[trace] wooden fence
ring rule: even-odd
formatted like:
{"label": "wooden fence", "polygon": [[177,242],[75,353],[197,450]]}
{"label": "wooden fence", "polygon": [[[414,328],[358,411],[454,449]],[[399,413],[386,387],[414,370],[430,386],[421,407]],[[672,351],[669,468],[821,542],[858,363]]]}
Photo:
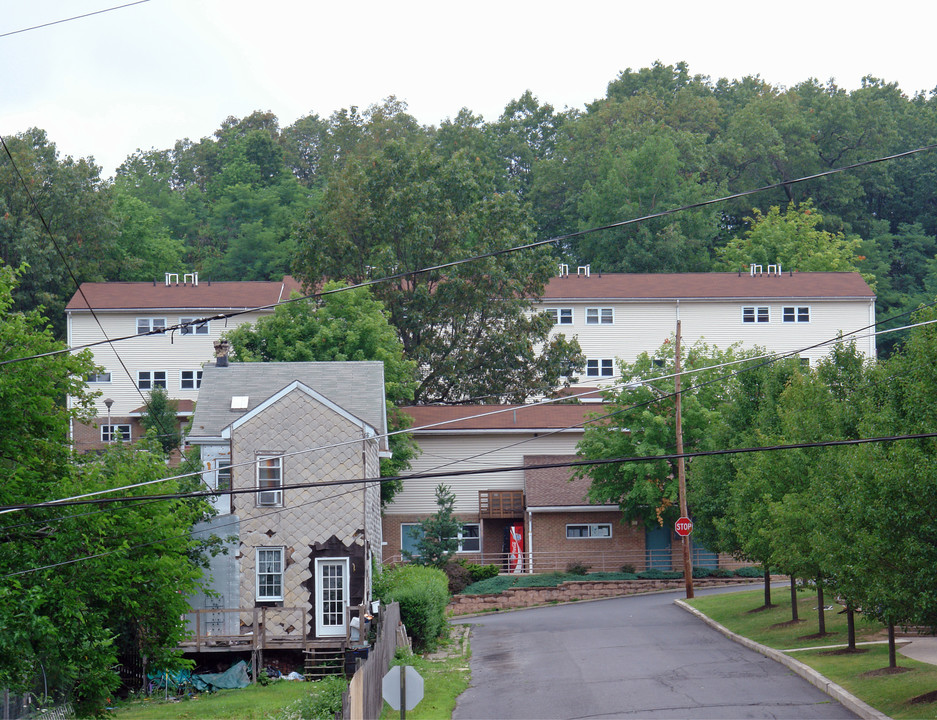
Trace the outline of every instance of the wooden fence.
{"label": "wooden fence", "polygon": [[377,634],[366,661],[356,670],[342,701],[342,720],[376,720],[380,715],[383,707],[382,690],[382,682],[393,658],[398,644],[400,617],[399,605],[393,602],[390,606],[382,607],[379,614],[377,626]]}

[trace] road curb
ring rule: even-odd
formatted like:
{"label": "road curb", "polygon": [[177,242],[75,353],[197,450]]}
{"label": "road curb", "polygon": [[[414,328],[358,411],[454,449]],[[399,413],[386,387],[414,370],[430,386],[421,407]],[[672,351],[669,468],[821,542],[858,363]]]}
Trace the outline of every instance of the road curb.
{"label": "road curb", "polygon": [[864,720],[890,720],[890,718],[853,695],[840,686],[808,666],[782,652],[760,644],[733,632],[680,599],[674,601],[676,605],[692,614],[728,638],[783,665],[837,701]]}

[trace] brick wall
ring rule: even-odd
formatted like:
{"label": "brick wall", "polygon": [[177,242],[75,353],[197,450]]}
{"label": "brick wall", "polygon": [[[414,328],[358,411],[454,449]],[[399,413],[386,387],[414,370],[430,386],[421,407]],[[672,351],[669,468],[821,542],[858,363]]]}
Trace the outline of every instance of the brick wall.
{"label": "brick wall", "polygon": [[[408,515],[404,514],[390,515],[385,514],[383,518],[383,539],[386,544],[383,548],[383,561],[392,564],[401,561],[401,525],[407,523],[417,523],[428,517],[424,515]],[[455,517],[463,523],[480,523],[478,514],[456,513]],[[470,562],[481,562],[482,556],[477,553],[458,553],[457,557],[465,559]],[[483,524],[480,529],[482,536],[482,548],[487,551],[488,541],[487,534],[487,525]],[[499,550],[501,541],[499,535],[498,540]]]}
{"label": "brick wall", "polygon": [[[533,549],[534,572],[549,572],[555,570],[565,570],[568,563],[577,562],[590,566],[593,571],[618,571],[624,563],[632,564],[637,571],[645,568],[645,534],[643,526],[623,523],[621,513],[617,511],[602,512],[547,512],[533,513],[531,537],[526,539],[528,550]],[[611,537],[567,539],[567,524],[592,524],[603,523],[611,526]]]}
{"label": "brick wall", "polygon": [[[72,437],[76,452],[85,452],[104,449],[107,444],[101,441],[101,426],[108,424],[107,417],[101,417],[89,424],[74,422],[72,428]],[[111,425],[131,424],[131,438],[123,438],[127,440],[135,440],[140,438],[144,433],[138,418],[119,416],[112,416]]]}
{"label": "brick wall", "polygon": [[[564,583],[556,587],[530,588],[510,588],[499,594],[457,595],[450,601],[447,611],[450,615],[459,615],[532,606],[560,602],[616,597],[665,590],[683,589],[686,585],[682,579],[670,580],[579,581]],[[726,585],[762,583],[759,579],[747,580],[739,578],[719,579],[708,578],[693,580],[696,589]]]}

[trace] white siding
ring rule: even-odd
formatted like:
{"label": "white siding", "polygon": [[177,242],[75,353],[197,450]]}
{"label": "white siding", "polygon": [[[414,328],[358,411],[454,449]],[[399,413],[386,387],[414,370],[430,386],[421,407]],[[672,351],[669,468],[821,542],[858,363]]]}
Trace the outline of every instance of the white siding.
{"label": "white siding", "polygon": [[[844,334],[869,326],[875,303],[868,300],[754,300],[680,301],[679,306],[683,344],[688,347],[700,339],[723,350],[736,343],[748,348],[758,345],[775,352],[790,352],[805,349],[800,355],[814,363],[829,352],[830,346],[810,347],[835,338],[840,331]],[[587,359],[616,358],[631,363],[643,352],[654,353],[675,331],[678,305],[672,301],[544,301],[539,307],[573,307],[573,325],[555,325],[554,333],[577,338]],[[614,323],[609,325],[587,325],[585,320],[586,307],[610,307],[614,309]],[[769,323],[742,323],[742,308],[747,306],[769,307]],[[783,307],[810,307],[810,321],[806,323],[786,323],[782,321]],[[856,340],[859,350],[870,356],[875,357],[874,339],[863,335]],[[595,384],[596,380],[582,375],[581,385]]]}
{"label": "white siding", "polygon": [[[101,390],[101,395],[95,400],[98,417],[106,417],[107,411],[102,399],[108,398],[115,400],[110,413],[115,417],[125,416],[143,405],[148,391],[138,391],[136,385],[138,371],[166,371],[168,395],[174,399],[196,401],[199,388],[182,390],[181,385],[181,370],[196,371],[214,359],[214,343],[224,333],[244,323],[253,323],[265,313],[251,312],[231,318],[227,323],[220,321],[210,322],[208,335],[182,335],[178,332],[127,339],[113,344],[101,344],[92,348],[96,363],[111,373],[111,383],[89,383],[89,390]],[[195,318],[212,314],[217,311],[190,311],[186,313],[155,311],[95,311],[107,336],[111,339],[135,335],[137,331],[137,318],[165,318],[169,325],[177,324],[182,317]],[[93,317],[88,312],[72,312],[67,315],[70,347],[78,347],[104,340],[105,336]]]}
{"label": "white siding", "polygon": [[[534,433],[500,433],[488,430],[484,434],[436,435],[416,435],[416,440],[422,453],[412,464],[410,473],[444,472],[446,467],[459,471],[523,465],[523,455],[564,454],[575,454],[576,446],[582,435],[582,430],[550,434],[541,433],[535,437]],[[478,491],[483,490],[524,490],[524,473],[522,469],[475,475],[405,480],[403,489],[385,509],[385,514],[428,515],[436,511],[435,489],[440,483],[450,486],[456,495],[455,511],[459,513],[478,513]]]}

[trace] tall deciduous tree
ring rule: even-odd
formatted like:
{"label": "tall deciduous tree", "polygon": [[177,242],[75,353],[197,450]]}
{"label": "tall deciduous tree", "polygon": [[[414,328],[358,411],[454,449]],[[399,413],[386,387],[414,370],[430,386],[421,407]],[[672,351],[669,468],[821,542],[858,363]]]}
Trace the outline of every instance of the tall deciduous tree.
{"label": "tall deciduous tree", "polygon": [[[0,684],[16,692],[28,689],[45,674],[51,688],[75,701],[82,716],[101,713],[106,697],[120,684],[115,668],[122,645],[135,650],[163,667],[178,666],[181,660],[175,649],[184,632],[186,597],[198,588],[201,571],[197,563],[200,547],[188,537],[189,526],[204,515],[205,504],[198,501],[172,501],[96,509],[56,505],[0,515],[0,644]],[[54,354],[5,365],[0,375],[0,428],[0,463],[5,481],[0,486],[0,506],[34,504],[164,478],[169,471],[152,441],[130,447],[116,442],[101,456],[72,457],[69,442],[69,420],[88,420],[94,412],[82,378],[95,369],[89,352]],[[40,314],[15,312],[13,294],[17,272],[0,265],[0,361],[63,350]],[[117,491],[129,499],[149,492],[146,487]],[[159,488],[170,493],[184,488],[177,481],[168,481]],[[64,406],[66,394],[75,399],[71,410]]]}
{"label": "tall deciduous tree", "polygon": [[[409,460],[414,456],[415,447],[409,434],[397,432],[409,427],[411,419],[396,408],[412,401],[416,383],[414,363],[404,358],[402,346],[381,303],[373,298],[367,287],[339,291],[344,285],[332,281],[321,287],[324,293],[317,301],[298,300],[277,306],[273,315],[259,319],[254,325],[247,324],[230,331],[226,336],[231,342],[234,360],[243,362],[332,361],[376,360],[383,362],[389,427],[392,433],[388,443],[394,457],[381,460],[382,476],[397,476],[409,467]],[[387,503],[400,488],[400,482],[382,482],[382,502]]]}
{"label": "tall deciduous tree", "polygon": [[[529,216],[515,193],[498,193],[487,164],[462,150],[443,157],[428,143],[418,138],[366,144],[374,150],[354,156],[329,184],[320,207],[310,216],[296,269],[311,288],[324,278],[339,277],[355,282],[435,267],[471,256],[503,251],[531,240]],[[374,296],[383,302],[402,341],[406,357],[416,363],[420,379],[413,399],[418,402],[522,401],[531,396],[547,393],[582,364],[578,345],[563,338],[547,341],[553,324],[545,314],[531,314],[531,300],[539,295],[556,267],[548,250],[536,249],[484,258],[468,264],[430,270],[373,286]]]}
{"label": "tall deciduous tree", "polygon": [[[668,340],[653,356],[643,353],[633,364],[621,364],[622,386],[606,392],[601,418],[590,424],[578,446],[578,455],[587,461],[619,457],[650,457],[674,454],[676,446],[676,432],[673,371],[674,363],[674,342]],[[649,529],[671,523],[679,517],[677,460],[660,459],[637,462],[603,464],[582,469],[581,475],[591,477],[590,498],[596,501],[618,503],[626,519],[641,520]],[[683,381],[682,418],[684,452],[709,448],[712,428],[721,423],[721,410],[727,390],[722,382],[706,383],[723,375],[726,371],[701,369],[737,358],[736,349],[721,351],[700,342],[683,351],[682,366],[684,371],[695,371]],[[688,487],[692,484],[690,467],[687,469]]]}

